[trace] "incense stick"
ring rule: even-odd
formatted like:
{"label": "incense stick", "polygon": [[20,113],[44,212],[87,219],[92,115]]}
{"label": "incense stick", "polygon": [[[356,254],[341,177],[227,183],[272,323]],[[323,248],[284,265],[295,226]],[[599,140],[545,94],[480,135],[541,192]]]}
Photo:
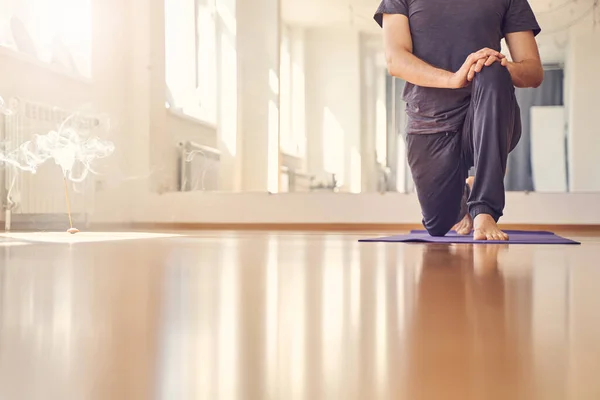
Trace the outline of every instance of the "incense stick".
{"label": "incense stick", "polygon": [[67,180],[68,179],[64,178],[65,196],[67,205],[68,215],[70,225],[70,229],[66,232],[73,234],[78,232],[80,231],[75,228],[73,228],[73,225],[71,212],[71,208],[69,196],[68,185]]}
{"label": "incense stick", "polygon": [[71,230],[73,228],[71,212],[70,201],[69,197],[68,186],[66,178],[64,179],[65,193],[65,194],[67,206],[69,221]]}

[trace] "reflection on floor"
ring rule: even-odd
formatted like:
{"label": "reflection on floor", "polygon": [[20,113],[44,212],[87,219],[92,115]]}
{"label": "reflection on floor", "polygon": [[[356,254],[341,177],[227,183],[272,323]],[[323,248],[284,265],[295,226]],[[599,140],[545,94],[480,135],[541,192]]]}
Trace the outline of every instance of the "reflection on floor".
{"label": "reflection on floor", "polygon": [[164,238],[171,237],[180,235],[157,233],[129,232],[81,232],[74,234],[70,234],[66,232],[9,232],[5,233],[0,233],[0,240],[7,238],[27,241],[53,243],[69,243],[73,244],[78,243],[115,241],[124,240],[134,240],[145,239]]}
{"label": "reflection on floor", "polygon": [[230,233],[208,232],[175,235],[136,235],[137,240],[91,240],[113,235],[74,235],[84,241],[66,246],[53,235],[16,235],[0,238],[0,399],[125,399],[129,400],[246,399],[486,399],[600,399],[600,289],[600,239],[575,237],[585,243],[581,246],[415,245],[358,243],[356,235],[283,233]]}

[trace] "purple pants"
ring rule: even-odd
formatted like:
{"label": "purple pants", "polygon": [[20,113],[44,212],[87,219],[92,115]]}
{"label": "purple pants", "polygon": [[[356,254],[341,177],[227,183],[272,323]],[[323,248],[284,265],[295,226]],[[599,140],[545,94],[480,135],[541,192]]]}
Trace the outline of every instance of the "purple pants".
{"label": "purple pants", "polygon": [[[407,136],[408,159],[423,215],[423,225],[432,236],[444,236],[468,211],[473,218],[482,213],[489,214],[497,221],[502,216],[505,203],[504,178],[508,155],[516,146],[521,136],[520,110],[515,97],[515,90],[508,70],[496,63],[479,72],[472,83],[472,96],[462,129],[455,132],[442,132],[434,134],[415,134]],[[471,191],[465,183],[469,170],[475,166],[475,182]]]}

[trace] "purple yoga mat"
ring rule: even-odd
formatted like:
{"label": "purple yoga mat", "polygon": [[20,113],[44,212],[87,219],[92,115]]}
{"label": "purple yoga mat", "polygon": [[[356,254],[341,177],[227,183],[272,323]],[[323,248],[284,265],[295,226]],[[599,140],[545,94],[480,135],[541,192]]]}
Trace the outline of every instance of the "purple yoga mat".
{"label": "purple yoga mat", "polygon": [[474,241],[472,235],[464,236],[456,234],[453,230],[443,237],[433,237],[423,230],[412,230],[409,234],[369,239],[363,239],[358,242],[384,242],[423,243],[473,243],[477,244],[494,243],[503,244],[507,243],[514,244],[572,244],[579,245],[581,243],[558,236],[552,232],[538,231],[505,231],[509,236],[509,242],[499,241]]}

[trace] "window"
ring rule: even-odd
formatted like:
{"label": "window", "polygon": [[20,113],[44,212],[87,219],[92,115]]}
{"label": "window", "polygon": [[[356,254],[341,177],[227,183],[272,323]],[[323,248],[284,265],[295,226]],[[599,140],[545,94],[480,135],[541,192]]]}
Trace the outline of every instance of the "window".
{"label": "window", "polygon": [[187,115],[212,124],[216,124],[217,110],[217,72],[215,0],[165,0],[165,32],[167,103],[167,107],[181,112]]}
{"label": "window", "polygon": [[41,61],[57,65],[72,73],[91,77],[92,16],[91,0],[0,0],[0,45],[28,55]]}
{"label": "window", "polygon": [[288,154],[295,155],[296,151],[293,136],[293,131],[291,109],[292,105],[291,62],[291,51],[289,29],[284,27],[282,30],[281,45],[280,77],[280,146],[282,151]]}
{"label": "window", "polygon": [[281,46],[280,87],[280,146],[283,153],[303,158],[306,152],[305,103],[304,47],[304,41],[300,30],[283,27],[282,31]]}

